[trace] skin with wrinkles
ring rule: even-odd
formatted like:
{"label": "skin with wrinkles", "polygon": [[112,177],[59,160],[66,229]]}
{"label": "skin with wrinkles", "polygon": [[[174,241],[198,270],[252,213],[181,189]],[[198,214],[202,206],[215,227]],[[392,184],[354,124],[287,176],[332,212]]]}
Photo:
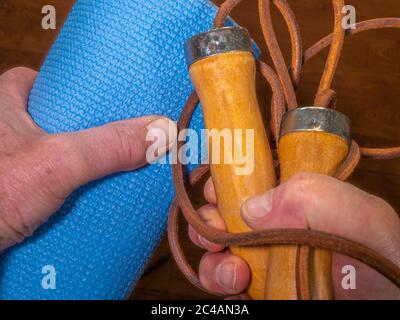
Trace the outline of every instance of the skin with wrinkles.
{"label": "skin with wrinkles", "polygon": [[[340,56],[345,36],[364,31],[382,28],[400,28],[400,19],[394,18],[384,18],[365,21],[358,23],[356,29],[345,32],[341,26],[343,0],[332,0],[335,16],[335,26],[333,34],[321,40],[303,54],[301,47],[301,41],[298,25],[287,1],[272,1],[278,7],[287,23],[292,43],[292,68],[287,68],[274,33],[270,15],[270,1],[259,0],[260,20],[267,45],[276,69],[276,73],[264,63],[260,61],[260,70],[270,85],[273,91],[271,127],[277,146],[279,142],[279,128],[283,113],[287,110],[297,107],[295,90],[300,79],[301,66],[324,48],[330,45],[330,49],[327,61],[315,99],[316,106],[327,107],[334,107],[336,103],[336,94],[331,88],[332,82]],[[179,208],[191,226],[191,235],[199,234],[209,242],[220,244],[226,246],[232,245],[267,244],[299,244],[315,246],[339,252],[357,259],[382,273],[398,287],[400,283],[400,269],[396,264],[398,260],[394,262],[361,244],[340,237],[309,231],[287,229],[255,231],[251,233],[229,234],[210,227],[204,224],[196,214],[191,204],[183,183],[184,177],[182,171],[182,165],[174,165],[173,171],[177,197],[172,206],[169,224],[169,236],[172,251],[179,267],[194,285],[204,288],[191,267],[187,265],[185,258],[177,240],[176,220]],[[337,179],[344,180],[352,173],[362,156],[378,159],[388,159],[400,157],[400,147],[381,149],[373,149],[359,148],[357,143],[353,140],[347,157],[334,174]],[[299,298],[308,298],[309,277],[304,274],[308,272],[307,264],[309,251],[302,248],[299,253],[298,266],[303,265],[296,285],[300,289]],[[240,0],[227,0],[222,5],[215,19],[214,26],[221,26],[233,8],[241,2]],[[185,129],[198,100],[194,92],[190,97],[185,107],[180,120],[180,129]],[[205,168],[201,168],[190,176],[192,181],[199,179],[199,175],[204,174]],[[204,289],[222,293],[228,293],[220,288],[209,286]],[[345,298],[345,294],[338,294],[336,288],[334,297]],[[380,211],[388,212],[379,206]],[[327,232],[333,233],[334,229]]]}

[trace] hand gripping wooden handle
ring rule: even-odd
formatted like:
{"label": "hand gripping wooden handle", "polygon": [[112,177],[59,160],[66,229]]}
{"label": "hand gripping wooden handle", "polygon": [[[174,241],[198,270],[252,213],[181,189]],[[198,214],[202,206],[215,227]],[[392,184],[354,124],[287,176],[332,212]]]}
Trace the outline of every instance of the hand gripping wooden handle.
{"label": "hand gripping wooden handle", "polygon": [[[276,181],[271,152],[256,95],[255,82],[256,72],[255,61],[252,53],[248,51],[232,50],[225,51],[196,61],[190,66],[190,75],[201,102],[209,140],[209,156],[211,172],[217,195],[219,210],[225,221],[229,232],[241,232],[250,230],[241,218],[240,211],[243,202],[250,197],[262,193],[275,186]],[[248,248],[230,247],[231,251],[245,260],[251,269],[251,282],[247,292],[252,299],[264,299],[264,293],[267,258],[267,247],[260,246]],[[217,37],[221,34],[214,35],[209,38],[211,42],[217,38],[220,44],[225,40]]]}
{"label": "hand gripping wooden handle", "polygon": [[[346,116],[334,110],[321,108],[301,108],[288,113],[282,123],[282,134],[278,149],[281,173],[281,182],[285,182],[294,175],[301,172],[308,172],[319,173],[333,176],[339,166],[345,159],[349,151],[349,122]],[[267,298],[272,299],[297,299],[296,276],[296,260],[298,251],[296,246],[272,246],[269,253],[269,260],[266,286]],[[333,299],[331,275],[331,252],[320,249],[313,249],[311,253],[310,263],[311,299]]]}

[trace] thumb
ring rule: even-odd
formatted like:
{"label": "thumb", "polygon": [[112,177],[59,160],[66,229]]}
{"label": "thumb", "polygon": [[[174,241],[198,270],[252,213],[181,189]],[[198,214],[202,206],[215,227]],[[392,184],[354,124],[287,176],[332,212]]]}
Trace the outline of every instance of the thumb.
{"label": "thumb", "polygon": [[330,177],[318,174],[303,174],[295,176],[276,188],[262,195],[249,199],[242,207],[242,216],[248,225],[254,229],[291,228],[304,228],[333,234],[359,242],[379,252],[396,263],[400,265],[400,220],[391,206],[384,201],[349,184]]}
{"label": "thumb", "polygon": [[[59,183],[63,188],[64,193],[68,194],[79,186],[89,182],[117,172],[134,170],[166,154],[175,142],[177,131],[175,122],[164,117],[154,116],[150,116],[114,122],[100,127],[74,133],[69,133],[57,135],[50,139],[54,141],[54,153],[64,155],[64,160],[59,162],[57,167]],[[147,152],[150,146],[153,154]]]}

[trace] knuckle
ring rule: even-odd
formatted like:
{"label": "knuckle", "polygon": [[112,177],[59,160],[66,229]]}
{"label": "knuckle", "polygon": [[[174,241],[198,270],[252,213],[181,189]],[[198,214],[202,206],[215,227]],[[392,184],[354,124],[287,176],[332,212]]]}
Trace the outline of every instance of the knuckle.
{"label": "knuckle", "polygon": [[305,190],[309,190],[311,186],[315,185],[319,181],[320,177],[320,175],[313,173],[300,173],[295,175],[288,180],[288,186],[295,191],[304,192]]}
{"label": "knuckle", "polygon": [[115,141],[114,149],[118,157],[123,164],[128,167],[141,160],[144,156],[145,151],[145,147],[143,142],[139,134],[138,130],[131,126],[125,125],[118,125],[114,127],[113,132],[114,137],[113,137],[112,141]]}
{"label": "knuckle", "polygon": [[31,235],[41,220],[38,213],[55,203],[59,203],[61,198],[60,179],[59,173],[60,163],[64,162],[65,153],[70,152],[65,149],[61,152],[55,149],[65,148],[65,143],[62,143],[57,137],[50,140],[46,139],[37,141],[18,154],[10,155],[10,159],[0,165],[0,237],[10,239],[13,244],[20,242],[25,238]]}
{"label": "knuckle", "polygon": [[29,73],[35,74],[36,72],[33,70],[26,67],[24,67],[18,66],[20,67],[15,67],[7,71],[3,74],[3,77],[6,77],[7,79],[15,82],[21,79],[22,79]]}
{"label": "knuckle", "polygon": [[297,219],[301,219],[305,215],[310,203],[314,203],[320,195],[325,176],[319,174],[311,173],[299,173],[290,178],[287,182],[278,187],[274,195],[274,206],[279,212],[283,211],[288,216],[292,216]]}
{"label": "knuckle", "polygon": [[54,153],[69,154],[73,151],[74,147],[72,142],[68,139],[64,139],[62,135],[56,134],[54,135],[50,135],[48,136],[38,144],[38,147],[44,149],[50,149],[50,152],[54,154]]}
{"label": "knuckle", "polygon": [[21,73],[27,71],[25,70],[29,70],[28,68],[20,66],[16,66],[18,67],[15,67],[7,71],[6,73],[8,73],[13,75]]}
{"label": "knuckle", "polygon": [[64,139],[61,135],[51,135],[37,143],[33,156],[37,162],[34,166],[31,183],[37,187],[38,194],[42,194],[62,201],[70,191],[71,192],[67,177],[73,177],[75,173],[71,170],[72,164],[71,162],[77,162],[84,163],[77,152],[75,146],[68,139]]}
{"label": "knuckle", "polygon": [[299,173],[290,178],[286,184],[284,188],[287,195],[300,201],[311,201],[320,194],[320,193],[327,184],[332,178],[321,174],[313,173]]}
{"label": "knuckle", "polygon": [[23,67],[15,67],[11,69],[7,71],[6,71],[5,75],[6,75],[11,78],[17,78],[20,74],[24,72],[25,68]]}
{"label": "knuckle", "polygon": [[77,153],[73,144],[69,139],[65,139],[60,135],[54,135],[52,136],[48,136],[45,140],[38,144],[37,148],[40,150],[42,155],[41,164],[45,170],[42,172],[49,173],[53,173],[55,174],[68,168],[70,164],[69,161],[80,160],[77,157]]}
{"label": "knuckle", "polygon": [[11,94],[15,94],[18,88],[18,84],[21,79],[22,79],[25,72],[26,72],[27,68],[21,67],[17,67],[11,69],[7,71],[1,76],[1,80],[2,80],[8,84],[7,88],[5,89],[8,91],[3,93]]}

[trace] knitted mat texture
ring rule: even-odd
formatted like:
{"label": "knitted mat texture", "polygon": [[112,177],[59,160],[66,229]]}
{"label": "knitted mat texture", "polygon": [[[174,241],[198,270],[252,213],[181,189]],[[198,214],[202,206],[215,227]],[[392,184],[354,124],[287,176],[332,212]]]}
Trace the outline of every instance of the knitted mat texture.
{"label": "knitted mat texture", "polygon": [[[211,28],[216,8],[206,0],[78,0],[75,5],[40,71],[29,100],[29,110],[33,118],[42,128],[51,133],[70,132],[102,125],[109,122],[143,115],[158,114],[167,115],[176,121],[185,101],[192,89],[183,55],[183,46],[186,40],[193,35]],[[169,205],[174,193],[170,165],[155,164],[131,173],[117,174],[84,186],[71,195],[60,210],[28,240],[4,253],[0,261],[0,299],[123,299],[127,297],[140,277],[150,257],[164,233]],[[46,289],[46,275],[50,274],[46,266],[54,267],[56,274],[55,289]],[[202,114],[198,109],[191,124],[193,128],[202,128]]]}

